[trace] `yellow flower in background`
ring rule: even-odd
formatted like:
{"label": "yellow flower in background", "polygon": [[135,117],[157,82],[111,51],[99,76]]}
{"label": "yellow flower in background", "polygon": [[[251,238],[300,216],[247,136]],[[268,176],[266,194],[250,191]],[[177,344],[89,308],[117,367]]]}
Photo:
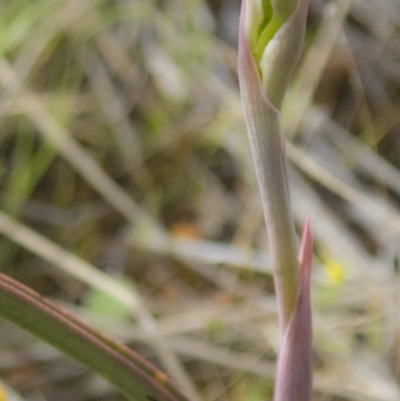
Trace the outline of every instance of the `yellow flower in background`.
{"label": "yellow flower in background", "polygon": [[345,278],[345,272],[343,266],[339,261],[332,258],[325,258],[323,261],[322,266],[323,268],[327,278],[330,285],[334,286],[338,286],[342,284],[344,282]]}
{"label": "yellow flower in background", "polygon": [[7,401],[6,395],[5,391],[1,385],[0,386],[0,401]]}

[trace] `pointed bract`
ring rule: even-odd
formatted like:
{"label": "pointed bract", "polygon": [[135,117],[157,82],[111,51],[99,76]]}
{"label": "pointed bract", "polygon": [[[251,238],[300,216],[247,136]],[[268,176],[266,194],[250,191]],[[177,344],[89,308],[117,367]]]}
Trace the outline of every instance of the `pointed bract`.
{"label": "pointed bract", "polygon": [[312,240],[309,222],[307,219],[304,230],[301,248],[299,255],[299,288],[296,306],[285,333],[278,360],[277,372],[274,401],[310,401],[312,390],[312,318],[310,298],[310,283],[312,256]]}

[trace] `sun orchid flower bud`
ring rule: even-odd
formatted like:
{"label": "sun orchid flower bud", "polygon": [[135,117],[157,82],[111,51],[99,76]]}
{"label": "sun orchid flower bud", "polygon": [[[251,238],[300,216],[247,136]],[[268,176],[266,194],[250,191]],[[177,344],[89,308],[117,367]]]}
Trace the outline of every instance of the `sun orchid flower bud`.
{"label": "sun orchid flower bud", "polygon": [[249,47],[256,63],[264,89],[270,101],[280,109],[283,98],[286,91],[291,74],[300,56],[304,37],[306,17],[308,6],[308,0],[244,0],[243,5],[245,17],[244,28]]}

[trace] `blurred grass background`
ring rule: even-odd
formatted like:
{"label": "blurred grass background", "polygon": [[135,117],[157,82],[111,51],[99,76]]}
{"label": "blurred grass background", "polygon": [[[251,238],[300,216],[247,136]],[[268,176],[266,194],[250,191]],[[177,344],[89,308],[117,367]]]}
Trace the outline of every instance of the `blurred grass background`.
{"label": "blurred grass background", "polygon": [[[271,400],[277,345],[276,312],[264,224],[241,107],[236,76],[236,51],[240,1],[218,0],[0,0],[0,271],[13,276],[114,337],[123,341],[166,371],[196,401]],[[315,336],[315,400],[395,401],[400,399],[400,246],[400,46],[400,3],[395,0],[311,0],[305,49],[285,103],[284,121],[293,207],[299,234],[306,217],[310,215],[315,241],[313,297]],[[0,324],[0,372],[9,400],[48,401],[122,400],[105,382],[57,352],[2,320]]]}

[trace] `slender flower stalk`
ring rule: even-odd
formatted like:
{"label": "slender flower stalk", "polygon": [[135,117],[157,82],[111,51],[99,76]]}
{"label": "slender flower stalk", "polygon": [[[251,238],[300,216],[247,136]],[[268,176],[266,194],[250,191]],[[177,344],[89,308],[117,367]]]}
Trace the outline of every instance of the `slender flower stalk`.
{"label": "slender flower stalk", "polygon": [[312,328],[309,285],[312,251],[312,240],[308,221],[304,230],[302,245],[298,261],[296,238],[285,165],[285,141],[281,131],[281,108],[291,75],[302,50],[308,6],[308,0],[243,0],[240,21],[238,70],[243,107],[257,175],[267,227],[271,254],[274,265],[274,277],[278,308],[278,314],[282,346],[278,362],[275,395],[275,401],[309,401],[311,396],[312,380]]}

